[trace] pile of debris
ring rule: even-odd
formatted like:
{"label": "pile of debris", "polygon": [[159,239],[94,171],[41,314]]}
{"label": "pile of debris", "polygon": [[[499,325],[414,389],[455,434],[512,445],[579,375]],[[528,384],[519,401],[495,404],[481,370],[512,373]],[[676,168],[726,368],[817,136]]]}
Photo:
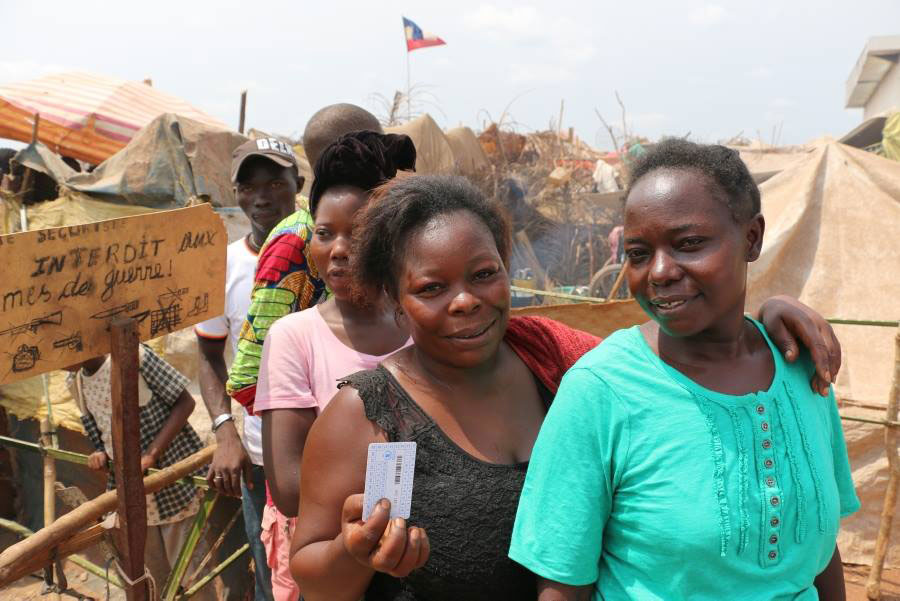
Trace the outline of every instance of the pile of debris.
{"label": "pile of debris", "polygon": [[523,266],[514,257],[512,271],[515,280],[535,280],[528,287],[558,289],[579,294],[605,296],[604,290],[592,289],[591,283],[596,273],[607,264],[618,261],[606,242],[610,231],[622,221],[623,188],[628,160],[623,161],[617,152],[604,152],[593,148],[575,135],[571,128],[567,132],[548,130],[525,134],[504,130],[496,123],[491,123],[477,137],[490,163],[490,174],[483,183],[487,192],[505,204],[513,217],[517,245],[526,244],[531,249],[521,255],[534,257]]}

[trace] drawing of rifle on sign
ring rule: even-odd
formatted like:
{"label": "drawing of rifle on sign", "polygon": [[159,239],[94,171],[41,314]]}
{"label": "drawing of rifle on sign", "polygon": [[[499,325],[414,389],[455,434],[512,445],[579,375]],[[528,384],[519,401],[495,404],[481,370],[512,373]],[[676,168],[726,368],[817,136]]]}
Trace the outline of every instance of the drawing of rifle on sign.
{"label": "drawing of rifle on sign", "polygon": [[109,325],[113,319],[130,317],[137,321],[140,340],[151,339],[197,323],[223,312],[226,234],[221,220],[207,204],[194,207],[80,225],[0,236],[0,262],[4,273],[0,289],[0,385],[66,366],[110,352]]}

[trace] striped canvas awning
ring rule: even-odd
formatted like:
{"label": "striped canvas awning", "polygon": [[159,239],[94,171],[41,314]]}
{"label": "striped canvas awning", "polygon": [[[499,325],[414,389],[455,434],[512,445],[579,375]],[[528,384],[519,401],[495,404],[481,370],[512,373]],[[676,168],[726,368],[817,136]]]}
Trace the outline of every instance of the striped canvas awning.
{"label": "striped canvas awning", "polygon": [[147,84],[85,73],[61,73],[25,82],[0,85],[0,137],[31,142],[34,114],[40,113],[39,140],[59,154],[98,164],[125,146],[138,130],[163,113],[174,113],[217,127],[228,129],[223,123],[207,115],[183,100],[160,91]]}

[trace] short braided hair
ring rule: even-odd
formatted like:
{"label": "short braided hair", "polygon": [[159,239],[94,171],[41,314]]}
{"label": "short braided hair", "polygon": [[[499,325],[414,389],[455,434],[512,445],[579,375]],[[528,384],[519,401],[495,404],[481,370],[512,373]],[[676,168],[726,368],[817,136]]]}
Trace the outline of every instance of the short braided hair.
{"label": "short braided hair", "polygon": [[713,145],[699,144],[679,138],[669,138],[662,141],[636,161],[631,173],[629,185],[629,193],[640,179],[658,169],[690,169],[703,174],[710,181],[713,193],[722,198],[729,208],[736,223],[745,223],[760,213],[760,192],[747,167],[737,151],[721,145]]}

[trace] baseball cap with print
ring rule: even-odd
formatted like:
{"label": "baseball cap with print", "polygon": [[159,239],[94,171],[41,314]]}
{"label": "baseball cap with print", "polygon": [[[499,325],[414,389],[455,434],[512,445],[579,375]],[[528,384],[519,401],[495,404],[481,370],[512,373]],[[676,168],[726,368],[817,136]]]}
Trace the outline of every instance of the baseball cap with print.
{"label": "baseball cap with print", "polygon": [[236,148],[232,157],[231,182],[236,183],[238,174],[244,161],[253,156],[262,156],[283,167],[291,167],[299,175],[297,160],[292,148],[286,143],[276,138],[269,137],[248,141]]}

